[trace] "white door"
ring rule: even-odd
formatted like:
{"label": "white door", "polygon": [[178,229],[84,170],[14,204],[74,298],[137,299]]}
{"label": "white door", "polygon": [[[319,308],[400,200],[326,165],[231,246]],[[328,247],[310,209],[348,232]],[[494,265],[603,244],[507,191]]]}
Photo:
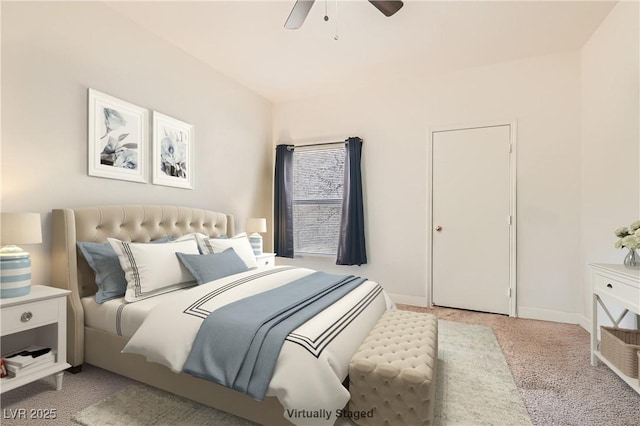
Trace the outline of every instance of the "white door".
{"label": "white door", "polygon": [[433,132],[432,147],[432,278],[433,304],[441,306],[504,314],[510,314],[510,219],[511,189],[510,166],[510,125],[495,126]]}

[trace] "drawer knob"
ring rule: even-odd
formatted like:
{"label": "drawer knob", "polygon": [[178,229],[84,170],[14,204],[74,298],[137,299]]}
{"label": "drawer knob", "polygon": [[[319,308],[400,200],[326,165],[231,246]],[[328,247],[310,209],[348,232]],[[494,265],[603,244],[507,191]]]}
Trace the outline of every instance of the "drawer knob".
{"label": "drawer knob", "polygon": [[610,283],[609,283],[605,286],[608,288],[613,288],[612,284]]}
{"label": "drawer knob", "polygon": [[28,311],[29,312],[24,312],[21,316],[21,322],[26,322],[30,321],[33,317],[33,316],[32,312]]}

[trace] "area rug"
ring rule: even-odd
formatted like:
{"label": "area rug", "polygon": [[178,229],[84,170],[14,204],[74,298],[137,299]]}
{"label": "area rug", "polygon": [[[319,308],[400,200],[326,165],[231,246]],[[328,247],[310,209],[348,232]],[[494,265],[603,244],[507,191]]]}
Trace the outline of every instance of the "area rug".
{"label": "area rug", "polygon": [[[490,327],[439,320],[439,338],[438,369],[434,425],[442,426],[455,425],[509,425],[520,426],[531,425],[531,422],[494,334]],[[87,426],[150,426],[179,425],[190,426],[211,425],[248,426],[254,423],[142,384],[137,383],[73,415],[74,422]],[[340,418],[336,426],[349,426],[354,425]]]}
{"label": "area rug", "polygon": [[439,339],[437,387],[434,425],[500,425],[523,426],[532,424],[520,394],[492,329],[484,326],[460,323],[443,320],[438,320]]}

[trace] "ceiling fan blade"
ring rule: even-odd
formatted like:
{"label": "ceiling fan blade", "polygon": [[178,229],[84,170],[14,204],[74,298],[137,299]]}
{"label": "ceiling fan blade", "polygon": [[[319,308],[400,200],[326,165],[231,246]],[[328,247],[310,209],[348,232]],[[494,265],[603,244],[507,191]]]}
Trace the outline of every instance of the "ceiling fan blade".
{"label": "ceiling fan blade", "polygon": [[285,29],[299,29],[304,22],[315,0],[297,0],[285,24]]}
{"label": "ceiling fan blade", "polygon": [[389,17],[393,15],[400,9],[403,7],[403,2],[398,0],[368,0],[372,4],[381,12],[386,16]]}

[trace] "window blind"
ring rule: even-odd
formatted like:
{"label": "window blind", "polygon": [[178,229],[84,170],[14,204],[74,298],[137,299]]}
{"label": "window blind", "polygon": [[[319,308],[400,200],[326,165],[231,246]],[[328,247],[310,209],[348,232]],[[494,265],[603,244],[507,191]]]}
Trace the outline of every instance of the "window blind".
{"label": "window blind", "polygon": [[323,148],[295,149],[293,156],[293,173],[294,177],[293,206],[294,252],[299,253],[336,255],[337,251],[341,222],[343,195],[345,150],[344,146]]}

